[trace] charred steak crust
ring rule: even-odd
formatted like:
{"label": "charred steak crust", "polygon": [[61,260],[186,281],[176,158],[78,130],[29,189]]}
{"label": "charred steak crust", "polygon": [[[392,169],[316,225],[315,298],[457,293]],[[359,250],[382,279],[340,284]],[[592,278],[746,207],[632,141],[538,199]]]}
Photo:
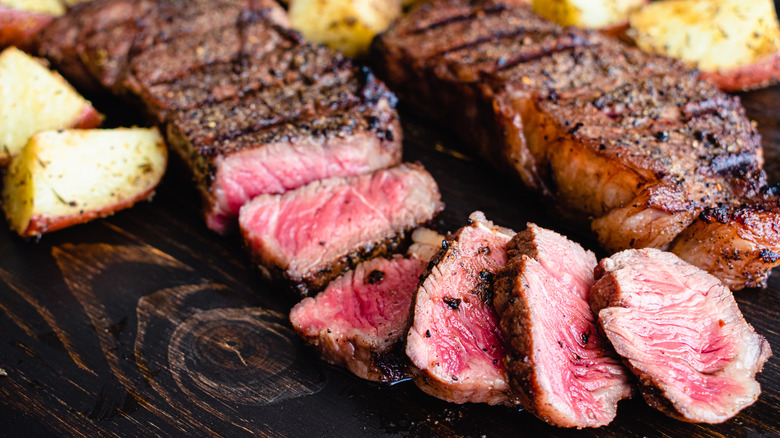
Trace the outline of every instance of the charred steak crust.
{"label": "charred steak crust", "polygon": [[[578,219],[588,218],[602,246],[611,251],[632,247],[669,248],[723,279],[732,289],[764,285],[771,268],[780,262],[758,257],[762,253],[780,253],[780,242],[764,233],[767,224],[780,216],[777,194],[767,196],[760,137],[737,98],[728,96],[676,61],[647,54],[593,32],[556,26],[532,14],[528,9],[495,1],[442,0],[418,6],[373,42],[372,57],[376,71],[404,101],[449,126],[477,147],[479,152],[503,171],[519,177],[525,185],[555,199],[563,212]],[[758,204],[771,207],[763,220],[731,226],[740,229],[741,239],[752,248],[747,263],[732,263],[727,257],[733,248],[716,248],[723,229],[701,226],[699,216],[705,209],[726,208],[734,210]],[[700,224],[697,232],[682,232],[692,225]],[[739,267],[748,267],[740,277]]]}

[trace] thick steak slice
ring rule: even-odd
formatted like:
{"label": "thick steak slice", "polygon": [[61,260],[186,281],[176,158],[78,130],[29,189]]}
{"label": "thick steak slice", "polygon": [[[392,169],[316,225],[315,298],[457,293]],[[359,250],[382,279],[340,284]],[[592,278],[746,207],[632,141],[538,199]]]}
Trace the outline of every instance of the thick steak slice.
{"label": "thick steak slice", "polygon": [[202,196],[207,226],[223,234],[234,228],[239,208],[253,197],[263,194],[278,194],[321,179],[352,176],[399,164],[401,160],[402,144],[401,126],[394,108],[395,98],[369,71],[347,65],[337,79],[310,84],[300,83],[284,87],[275,87],[209,106],[178,112],[169,123],[168,138],[173,149],[189,166]]}
{"label": "thick steak slice", "polygon": [[761,392],[755,377],[771,354],[769,344],[744,319],[729,289],[713,276],[669,253],[654,249],[625,250],[601,261],[596,271],[597,281],[591,291],[590,306],[598,315],[600,324],[615,349],[639,380],[642,393],[648,404],[676,418],[693,422],[719,423],[725,421],[756,400]]}
{"label": "thick steak slice", "polygon": [[[417,7],[374,41],[372,54],[377,72],[406,101],[453,129],[476,146],[478,151],[501,170],[519,177],[528,186],[553,199],[565,214],[579,220],[588,218],[603,247],[612,251],[633,247],[681,247],[675,240],[705,209],[765,205],[766,184],[760,138],[737,98],[726,95],[678,62],[645,53],[597,33],[555,26],[521,7],[496,1],[440,0]],[[752,268],[741,277],[728,259],[729,247],[713,251],[710,242],[719,240],[716,227],[699,227],[698,231],[682,235],[687,250],[678,252],[736,288],[764,285],[770,269],[780,263],[780,259],[750,257]],[[766,228],[758,221],[732,225],[744,229],[743,238],[753,249],[751,253],[780,254],[780,242],[764,234]],[[774,207],[766,214],[778,220],[779,209]],[[708,252],[715,261],[692,255]],[[769,201],[777,205],[777,195]]]}
{"label": "thick steak slice", "polygon": [[437,185],[429,173],[420,164],[403,164],[393,168],[355,177],[329,179],[312,183],[281,195],[260,195],[241,208],[239,222],[246,245],[262,270],[273,278],[286,281],[303,296],[322,290],[328,282],[364,259],[384,254],[398,248],[412,230],[421,224],[428,222],[443,209]]}
{"label": "thick steak slice", "polygon": [[561,427],[599,427],[609,424],[616,415],[618,401],[631,395],[630,375],[596,327],[596,319],[590,309],[588,301],[596,260],[595,255],[557,233],[529,224],[528,228],[514,237],[506,247],[511,260],[496,275],[494,302],[507,347],[506,364],[510,385],[524,407],[546,422]]}
{"label": "thick steak slice", "polygon": [[297,333],[315,347],[326,361],[346,368],[360,378],[382,382],[393,382],[406,377],[408,373],[396,350],[409,329],[409,314],[420,276],[425,269],[426,261],[415,258],[396,257],[389,259],[380,257],[360,264],[353,270],[336,279],[314,298],[308,296],[292,309],[290,319]]}
{"label": "thick steak slice", "polygon": [[495,405],[511,403],[509,386],[504,365],[505,346],[492,303],[492,282],[494,272],[505,264],[507,259],[505,246],[515,233],[510,230],[494,226],[480,211],[470,215],[470,223],[445,240],[440,251],[431,262],[415,298],[413,321],[407,340],[406,353],[419,371],[414,379],[421,389],[431,395],[454,403],[479,402]]}

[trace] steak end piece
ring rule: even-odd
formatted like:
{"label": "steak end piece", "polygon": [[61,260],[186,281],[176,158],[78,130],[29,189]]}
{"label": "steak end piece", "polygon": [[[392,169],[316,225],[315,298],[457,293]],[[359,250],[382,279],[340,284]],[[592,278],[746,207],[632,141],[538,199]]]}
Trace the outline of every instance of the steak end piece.
{"label": "steak end piece", "polygon": [[506,263],[505,245],[515,233],[510,230],[501,228],[488,221],[480,211],[470,215],[470,223],[445,240],[440,251],[431,261],[418,289],[414,304],[413,323],[407,338],[406,353],[419,371],[415,377],[415,382],[425,392],[441,399],[455,403],[476,402],[492,404],[511,404],[510,391],[503,362],[505,347],[492,304],[492,281],[495,271]]}
{"label": "steak end piece", "polygon": [[616,415],[618,401],[631,395],[630,375],[597,328],[595,318],[587,303],[596,261],[594,254],[553,231],[529,224],[527,229],[517,234],[507,245],[508,252],[512,257],[506,266],[498,271],[495,282],[494,302],[507,347],[506,366],[510,384],[522,406],[544,421],[559,427],[599,427],[609,424]]}
{"label": "steak end piece", "polygon": [[780,264],[780,228],[777,223],[780,210],[776,197],[763,203],[734,206],[726,206],[705,209],[692,224],[681,233],[672,244],[669,250],[688,262],[715,275],[733,291],[747,287],[766,287],[768,278],[772,269]]}
{"label": "steak end piece", "polygon": [[438,187],[429,173],[420,164],[403,164],[396,167],[354,177],[329,179],[315,182],[280,195],[259,195],[240,209],[239,222],[246,245],[261,270],[269,277],[289,284],[303,296],[319,292],[333,279],[363,260],[398,251],[413,229],[433,219],[443,208]]}
{"label": "steak end piece", "polygon": [[399,349],[408,329],[410,308],[420,276],[425,268],[426,262],[417,258],[407,258],[396,256],[390,259],[379,258],[359,264],[356,268],[333,281],[315,297],[306,297],[291,310],[290,319],[293,326],[300,336],[316,348],[327,362],[344,367],[359,377],[368,380],[389,383],[408,377],[407,367]]}
{"label": "steak end piece", "polygon": [[601,261],[596,270],[597,281],[591,291],[590,306],[598,315],[600,325],[617,352],[639,380],[640,389],[647,403],[675,418],[690,422],[721,423],[736,415],[739,411],[755,402],[760,394],[760,387],[755,377],[771,354],[770,345],[744,319],[730,290],[715,277],[669,253],[654,249],[625,250]]}

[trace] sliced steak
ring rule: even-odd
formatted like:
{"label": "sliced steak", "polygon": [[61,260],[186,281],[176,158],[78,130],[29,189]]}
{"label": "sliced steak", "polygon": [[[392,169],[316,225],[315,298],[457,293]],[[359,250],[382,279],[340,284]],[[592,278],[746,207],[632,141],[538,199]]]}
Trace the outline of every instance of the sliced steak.
{"label": "sliced steak", "polygon": [[350,66],[344,81],[337,85],[327,84],[300,85],[289,89],[276,88],[207,107],[180,112],[169,124],[168,139],[174,151],[187,162],[202,196],[207,225],[213,230],[223,233],[232,230],[240,207],[254,197],[263,194],[278,194],[321,179],[358,175],[398,164],[401,160],[402,142],[401,127],[394,107],[395,97],[367,71]]}
{"label": "sliced steak", "polygon": [[529,224],[528,228],[514,237],[506,247],[510,258],[506,267],[499,270],[496,276],[494,302],[507,347],[506,366],[511,386],[524,408],[546,422],[561,427],[599,427],[609,424],[616,415],[618,401],[631,395],[630,375],[596,327],[596,319],[590,309],[588,301],[596,260],[594,254],[557,233]]}
{"label": "sliced steak", "polygon": [[426,261],[415,258],[396,257],[389,259],[381,257],[361,264],[329,284],[326,289],[313,298],[308,296],[291,310],[290,319],[293,326],[300,336],[315,347],[326,361],[346,368],[360,378],[382,382],[393,382],[408,376],[406,367],[396,349],[408,331],[411,303],[417,288],[419,277],[425,269]]}
{"label": "sliced steak", "polygon": [[[611,251],[634,247],[667,247],[708,208],[766,205],[762,195],[766,188],[760,137],[737,99],[726,95],[678,62],[649,54],[593,32],[556,26],[532,14],[528,9],[496,1],[441,0],[419,6],[374,41],[372,53],[377,72],[406,101],[448,126],[475,145],[481,154],[502,170],[519,177],[526,185],[555,200],[565,214],[579,220],[588,218],[603,247]],[[755,263],[747,274],[739,279],[723,251],[711,251],[709,243],[718,236],[700,234],[716,230],[706,226],[698,231],[696,241],[686,240],[687,254],[709,252],[720,260],[701,265],[736,288],[759,285],[780,261]],[[761,223],[740,223],[744,237],[758,253],[780,253],[780,243],[765,235]],[[698,263],[702,257],[690,257],[691,262]],[[691,248],[700,244],[708,248]]]}
{"label": "sliced steak", "polygon": [[470,223],[445,240],[440,251],[430,263],[415,298],[413,321],[407,340],[406,353],[419,371],[414,378],[418,386],[428,394],[454,403],[477,402],[495,405],[511,403],[509,386],[504,365],[505,348],[503,337],[499,329],[497,317],[492,305],[492,282],[494,272],[505,264],[507,259],[505,246],[515,233],[510,230],[494,226],[480,211],[470,215]]}
{"label": "sliced steak", "polygon": [[355,177],[329,179],[312,183],[281,195],[260,195],[241,208],[239,222],[246,245],[261,269],[271,277],[288,283],[303,296],[322,290],[328,282],[364,259],[396,251],[414,227],[429,221],[443,209],[437,185],[428,172],[419,164],[403,164],[393,168]]}
{"label": "sliced steak", "polygon": [[721,423],[755,401],[761,392],[755,377],[771,354],[770,346],[744,319],[729,289],[716,278],[672,254],[655,249],[625,250],[601,261],[596,271],[597,282],[591,290],[590,305],[599,318],[599,323],[617,352],[639,379],[641,391],[648,404],[676,418],[693,422]]}
{"label": "sliced steak", "polygon": [[382,257],[362,263],[330,283],[326,288],[315,297],[306,297],[292,309],[290,316],[291,323],[300,336],[317,349],[321,356],[331,364],[342,366],[361,378],[386,383],[398,381],[409,376],[406,356],[401,349],[411,322],[410,316],[412,300],[416,293],[419,279],[429,260],[441,246],[443,236],[429,229],[419,228],[412,233],[413,244],[408,251],[410,257],[406,258],[399,255],[388,258]]}

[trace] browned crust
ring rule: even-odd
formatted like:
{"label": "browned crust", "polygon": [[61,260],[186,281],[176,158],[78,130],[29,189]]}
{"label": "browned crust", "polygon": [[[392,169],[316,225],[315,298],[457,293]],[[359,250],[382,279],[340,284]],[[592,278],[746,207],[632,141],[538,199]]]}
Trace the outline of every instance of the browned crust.
{"label": "browned crust", "polygon": [[780,50],[778,52],[752,64],[731,69],[712,72],[701,72],[700,77],[713,83],[722,90],[727,92],[751,90],[766,87],[776,83],[780,82]]}
{"label": "browned crust", "polygon": [[[297,334],[320,353],[321,357],[330,364],[343,367],[359,377],[368,380],[383,383],[392,383],[412,376],[406,357],[400,347],[403,342],[397,342],[391,350],[382,352],[376,352],[369,346],[365,346],[356,338],[343,337],[332,342],[324,341],[319,335],[309,336],[296,328]],[[345,357],[343,351],[354,351],[351,357]]]}
{"label": "browned crust", "polygon": [[[347,271],[352,269],[362,262],[378,257],[402,252],[410,243],[411,231],[432,221],[432,219],[406,228],[395,235],[387,236],[384,240],[369,244],[342,256],[337,260],[321,268],[318,272],[301,277],[294,277],[284,268],[277,265],[269,266],[256,255],[250,254],[263,275],[273,282],[283,286],[302,297],[312,296],[324,289],[332,280]],[[440,204],[438,211],[434,215],[434,219],[443,209],[443,204]]]}

